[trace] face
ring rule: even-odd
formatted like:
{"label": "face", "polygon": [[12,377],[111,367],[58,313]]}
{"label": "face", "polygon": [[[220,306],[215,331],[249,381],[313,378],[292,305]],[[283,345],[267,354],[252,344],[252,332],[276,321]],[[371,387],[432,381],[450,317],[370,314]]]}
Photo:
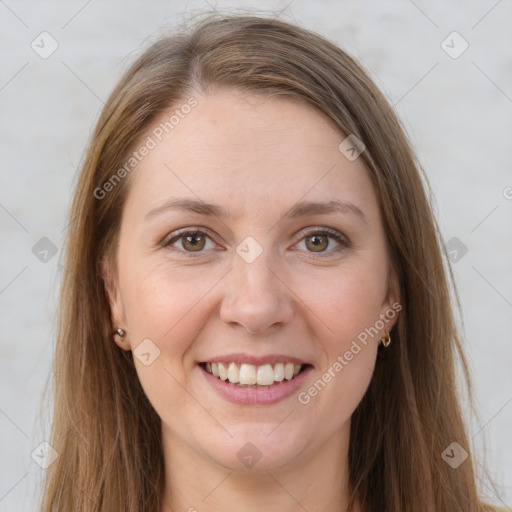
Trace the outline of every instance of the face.
{"label": "face", "polygon": [[[308,459],[327,442],[348,431],[351,416],[368,387],[376,359],[378,341],[395,322],[396,284],[387,260],[386,240],[375,191],[361,157],[351,162],[337,148],[345,138],[326,118],[309,106],[290,99],[243,95],[233,90],[220,90],[198,98],[198,104],[143,159],[130,176],[130,189],[124,205],[116,261],[116,278],[108,263],[104,263],[113,326],[127,330],[126,340],[118,346],[132,351],[140,383],[162,421],[163,434],[169,444],[184,446],[204,462],[242,470],[246,451],[262,454],[257,467],[269,470]],[[227,381],[209,374],[201,363],[221,361],[232,367]],[[275,383],[269,388],[240,387],[228,380],[235,380],[239,372],[250,383],[255,375]],[[304,363],[299,374],[289,380],[275,364]],[[156,120],[152,129],[170,117],[168,113]],[[210,370],[220,372],[218,364]]]}

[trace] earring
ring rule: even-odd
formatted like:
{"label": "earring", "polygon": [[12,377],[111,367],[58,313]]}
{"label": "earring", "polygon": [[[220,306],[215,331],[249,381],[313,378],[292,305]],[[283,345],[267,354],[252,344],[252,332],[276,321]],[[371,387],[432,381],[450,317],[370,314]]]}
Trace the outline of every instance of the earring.
{"label": "earring", "polygon": [[388,331],[384,331],[386,332],[386,336],[382,338],[381,338],[380,342],[383,346],[387,348],[390,345],[391,341],[391,337],[389,332]]}
{"label": "earring", "polygon": [[[112,336],[118,335],[122,338],[124,337],[126,333],[125,332],[123,329],[119,328],[112,332]],[[122,339],[121,341],[123,341]]]}

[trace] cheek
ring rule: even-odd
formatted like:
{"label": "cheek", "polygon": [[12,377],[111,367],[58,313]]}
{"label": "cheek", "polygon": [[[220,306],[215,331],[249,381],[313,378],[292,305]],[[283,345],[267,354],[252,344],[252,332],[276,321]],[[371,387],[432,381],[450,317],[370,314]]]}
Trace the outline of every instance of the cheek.
{"label": "cheek", "polygon": [[[371,379],[376,361],[378,337],[372,337],[367,334],[367,329],[374,326],[379,317],[383,288],[379,282],[377,273],[365,269],[358,272],[354,267],[328,277],[315,280],[315,285],[311,287],[306,303],[316,318],[316,339],[322,354],[322,361],[309,388],[298,397],[301,404],[310,409],[312,415],[323,415],[323,428],[328,432],[334,433],[353,413],[365,394]],[[325,410],[330,412],[325,416]]]}
{"label": "cheek", "polygon": [[344,347],[378,320],[385,291],[385,276],[375,265],[369,265],[362,263],[341,268],[335,272],[326,272],[324,276],[317,274],[314,281],[310,282],[306,279],[303,284],[305,302],[323,323],[325,332],[324,347],[328,353],[344,351]]}
{"label": "cheek", "polygon": [[310,413],[318,418],[321,414],[324,418],[324,427],[328,432],[335,433],[341,425],[348,421],[366,393],[371,380],[375,365],[377,347],[373,345],[365,345],[359,344],[359,348],[352,345],[351,349],[336,355],[336,359],[329,366],[322,369],[317,378],[305,391],[305,395],[300,396],[301,404],[306,404],[305,407],[310,407]]}
{"label": "cheek", "polygon": [[[158,264],[141,267],[131,264],[130,272],[125,274],[123,291],[125,298],[126,321],[129,326],[135,365],[140,382],[148,398],[157,412],[168,423],[173,424],[177,421],[170,411],[185,410],[190,406],[190,396],[183,390],[189,387],[190,371],[195,364],[194,358],[189,355],[193,349],[194,344],[212,313],[208,294],[222,276],[211,272],[207,278],[191,268],[189,272],[170,268],[168,264]],[[138,356],[137,346],[145,339],[150,339],[160,353],[147,367]],[[176,429],[182,428],[175,424]],[[187,431],[182,431],[184,437]]]}
{"label": "cheek", "polygon": [[195,333],[199,331],[208,316],[204,309],[208,303],[207,297],[209,292],[220,277],[213,271],[207,276],[191,268],[178,271],[167,263],[158,263],[146,266],[133,264],[125,275],[124,290],[126,316],[135,344],[146,337],[154,341],[164,355],[173,356],[168,360],[174,364],[181,361]]}

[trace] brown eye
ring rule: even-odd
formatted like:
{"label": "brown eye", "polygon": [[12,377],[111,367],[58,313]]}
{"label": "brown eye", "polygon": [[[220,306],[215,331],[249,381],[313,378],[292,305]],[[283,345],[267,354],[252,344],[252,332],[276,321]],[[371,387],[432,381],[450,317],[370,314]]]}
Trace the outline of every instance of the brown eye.
{"label": "brown eye", "polygon": [[198,230],[183,230],[163,243],[163,246],[173,251],[181,252],[183,254],[193,255],[191,254],[196,252],[198,256],[209,249],[215,248],[215,244],[205,232]]}
{"label": "brown eye", "polygon": [[303,238],[299,242],[298,247],[307,252],[311,258],[324,258],[332,256],[337,256],[345,250],[351,247],[351,243],[347,237],[339,232],[330,228],[326,227],[322,229],[317,229],[304,234]]}
{"label": "brown eye", "polygon": [[202,234],[194,234],[182,237],[182,246],[185,250],[190,251],[200,251],[204,248],[205,244],[205,236]]}
{"label": "brown eye", "polygon": [[329,244],[329,237],[324,235],[315,234],[305,237],[306,242],[306,246],[314,252],[322,252],[326,250]]}

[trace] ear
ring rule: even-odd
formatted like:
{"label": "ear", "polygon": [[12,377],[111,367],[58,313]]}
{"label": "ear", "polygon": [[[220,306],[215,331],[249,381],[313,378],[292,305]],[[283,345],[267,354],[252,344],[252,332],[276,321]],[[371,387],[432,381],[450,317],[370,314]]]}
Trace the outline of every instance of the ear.
{"label": "ear", "polygon": [[[103,279],[107,298],[109,305],[112,330],[119,328],[121,328],[126,331],[126,320],[123,302],[122,301],[116,274],[112,266],[112,263],[108,257],[104,257],[101,262],[101,274]],[[121,348],[125,350],[130,350],[131,348],[129,340],[126,336],[122,338],[115,334],[114,339],[115,343]]]}
{"label": "ear", "polygon": [[385,298],[382,305],[381,314],[381,318],[383,318],[385,322],[384,330],[390,332],[398,319],[398,315],[402,308],[399,281],[397,274],[394,268],[390,268],[388,276],[388,286]]}

